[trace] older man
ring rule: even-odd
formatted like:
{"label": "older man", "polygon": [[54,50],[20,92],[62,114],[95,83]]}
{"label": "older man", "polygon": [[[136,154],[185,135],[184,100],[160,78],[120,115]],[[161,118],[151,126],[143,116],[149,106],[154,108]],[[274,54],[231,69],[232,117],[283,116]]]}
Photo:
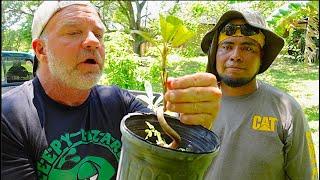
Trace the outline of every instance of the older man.
{"label": "older man", "polygon": [[213,129],[220,137],[222,142],[219,153],[206,176],[207,179],[222,180],[273,180],[296,179],[317,179],[317,169],[310,129],[299,104],[289,95],[261,81],[257,81],[256,76],[267,70],[283,47],[284,41],[266,27],[265,21],[258,13],[250,12],[229,11],[222,15],[214,28],[203,37],[201,46],[203,51],[208,54],[207,71],[217,76],[222,92],[221,107]]}
{"label": "older man", "polygon": [[[97,86],[96,84],[102,73],[105,55],[103,40],[105,28],[95,7],[88,2],[80,1],[44,1],[35,12],[32,27],[32,46],[37,58],[37,66],[36,77],[31,81],[27,82],[2,96],[2,111],[1,124],[2,150],[1,155],[2,159],[1,176],[5,179],[89,179],[95,178],[104,179],[115,179],[121,147],[120,121],[127,113],[139,111],[151,111],[146,108],[129,93],[114,86]],[[198,124],[210,128],[219,108],[219,101],[221,94],[214,75],[207,73],[200,73],[170,80],[167,94],[168,104],[167,109],[181,113],[181,121],[188,124]],[[192,97],[195,93],[199,94],[199,98]]]}

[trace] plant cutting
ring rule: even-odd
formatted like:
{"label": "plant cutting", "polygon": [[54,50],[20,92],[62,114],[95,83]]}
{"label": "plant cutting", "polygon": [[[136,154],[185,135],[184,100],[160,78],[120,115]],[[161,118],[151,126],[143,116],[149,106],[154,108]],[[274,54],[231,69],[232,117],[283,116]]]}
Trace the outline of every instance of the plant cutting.
{"label": "plant cutting", "polygon": [[[145,81],[146,96],[137,96],[137,98],[146,102],[149,108],[153,109],[157,113],[132,113],[125,116],[121,122],[120,128],[122,135],[122,146],[117,175],[117,179],[140,179],[175,179],[198,180],[203,179],[206,171],[219,149],[219,139],[213,132],[199,125],[187,125],[180,122],[178,118],[170,116],[165,112],[166,102],[163,97],[167,89],[167,80],[168,76],[167,67],[167,58],[171,50],[180,46],[192,37],[193,33],[186,28],[181,20],[173,16],[169,16],[165,17],[160,14],[160,26],[161,34],[160,38],[153,38],[150,34],[140,31],[133,31],[133,33],[137,33],[157,47],[161,55],[162,68],[161,77],[163,90],[162,95],[154,102],[151,84]],[[163,106],[160,105],[163,99]]]}
{"label": "plant cutting", "polygon": [[[170,16],[165,17],[162,15],[160,15],[160,22],[161,38],[162,39],[158,40],[152,37],[149,33],[136,30],[133,30],[132,33],[136,33],[140,35],[145,39],[157,47],[161,55],[161,61],[162,65],[161,66],[162,70],[161,75],[163,93],[163,97],[166,92],[167,88],[167,82],[168,74],[167,70],[168,56],[172,48],[178,48],[186,42],[193,37],[194,33],[187,29],[186,27],[180,19],[174,16]],[[181,139],[180,135],[173,129],[170,126],[166,121],[164,117],[164,113],[166,110],[166,100],[164,99],[163,107],[161,107],[154,109],[157,115],[158,120],[162,129],[172,140],[171,144],[161,143],[159,145],[169,148],[175,149],[179,146]]]}
{"label": "plant cutting", "polygon": [[[148,108],[153,110],[155,112],[159,112],[158,108],[162,108],[164,107],[160,105],[163,99],[163,95],[161,95],[156,99],[154,103],[153,103],[155,96],[153,96],[152,86],[150,82],[145,80],[144,84],[146,95],[137,95],[136,98],[145,103],[146,103]],[[179,135],[173,130],[172,131],[178,135],[176,135],[178,140],[173,139],[173,141],[171,144],[167,144],[165,140],[162,137],[160,132],[156,129],[155,129],[153,125],[146,121],[146,123],[148,127],[149,128],[144,131],[147,133],[145,139],[152,138],[154,135],[157,139],[156,140],[156,144],[164,147],[171,148],[172,148],[172,144],[175,143],[174,145],[179,145],[181,139]],[[163,112],[160,112],[158,116],[160,116],[161,120],[160,121],[165,121],[164,117],[163,116]],[[170,115],[177,117],[177,113],[171,112],[165,112]],[[189,149],[179,148],[179,150],[185,151]],[[162,130],[163,128],[165,132],[166,127],[162,125]],[[170,134],[172,132],[170,132],[166,134]],[[169,130],[166,131],[170,131],[170,128]],[[158,118],[159,121],[159,117]]]}

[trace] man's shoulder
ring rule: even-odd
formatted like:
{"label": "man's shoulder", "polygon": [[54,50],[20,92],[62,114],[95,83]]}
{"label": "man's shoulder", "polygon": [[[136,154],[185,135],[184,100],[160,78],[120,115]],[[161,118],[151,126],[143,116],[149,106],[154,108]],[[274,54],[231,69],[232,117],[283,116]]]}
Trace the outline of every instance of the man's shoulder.
{"label": "man's shoulder", "polygon": [[289,99],[294,99],[291,95],[286,92],[285,92],[282,90],[268,83],[260,81],[260,84],[264,91],[265,92],[266,92],[270,95],[279,97]]}
{"label": "man's shoulder", "polygon": [[283,104],[287,106],[291,106],[296,109],[300,109],[301,108],[299,104],[295,98],[286,92],[265,82],[261,82],[260,84],[263,88],[264,93],[268,94],[267,95],[266,97],[271,99],[278,103],[279,103]]}
{"label": "man's shoulder", "polygon": [[127,112],[143,111],[148,112],[151,110],[147,110],[147,108],[137,99],[136,98],[134,94],[133,94],[128,90],[115,86],[110,86],[96,85],[92,90],[93,95],[97,101],[98,98],[102,104],[107,105],[105,106],[110,107],[110,105],[114,105],[112,106],[115,107],[118,105],[125,108]]}
{"label": "man's shoulder", "polygon": [[18,128],[18,124],[25,124],[26,119],[29,119],[25,116],[29,116],[33,111],[33,102],[32,104],[33,98],[33,87],[32,80],[30,80],[15,88],[11,90],[10,90],[2,95],[2,107],[1,109],[2,119],[1,118],[2,123],[12,124],[9,126],[13,128],[13,124],[17,125]]}
{"label": "man's shoulder", "polygon": [[31,97],[30,96],[32,93],[33,95],[33,87],[32,80],[30,80],[23,83],[23,84],[16,87],[8,91],[3,94],[2,95],[2,106],[5,106],[11,104],[21,104],[21,102]]}

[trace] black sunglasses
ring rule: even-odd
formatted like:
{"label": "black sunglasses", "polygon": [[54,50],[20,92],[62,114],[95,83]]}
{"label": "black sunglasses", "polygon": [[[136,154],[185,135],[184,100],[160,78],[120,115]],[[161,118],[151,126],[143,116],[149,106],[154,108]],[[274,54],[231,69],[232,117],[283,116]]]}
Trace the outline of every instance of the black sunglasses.
{"label": "black sunglasses", "polygon": [[226,35],[231,36],[235,34],[238,28],[239,30],[240,28],[241,34],[242,34],[246,36],[251,36],[257,34],[259,34],[259,29],[249,25],[249,24],[236,25],[231,23],[228,23],[226,26],[225,25],[221,31],[222,33],[226,33]]}

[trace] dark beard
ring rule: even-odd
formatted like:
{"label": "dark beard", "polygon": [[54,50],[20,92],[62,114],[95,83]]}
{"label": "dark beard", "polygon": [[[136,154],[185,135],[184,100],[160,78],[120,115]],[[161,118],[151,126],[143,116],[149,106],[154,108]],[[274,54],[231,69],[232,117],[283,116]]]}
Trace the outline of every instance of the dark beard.
{"label": "dark beard", "polygon": [[222,82],[228,86],[235,88],[236,87],[240,87],[246,85],[252,81],[256,76],[256,73],[253,77],[249,78],[236,78],[236,79],[226,76],[220,76],[221,80],[221,82]]}

